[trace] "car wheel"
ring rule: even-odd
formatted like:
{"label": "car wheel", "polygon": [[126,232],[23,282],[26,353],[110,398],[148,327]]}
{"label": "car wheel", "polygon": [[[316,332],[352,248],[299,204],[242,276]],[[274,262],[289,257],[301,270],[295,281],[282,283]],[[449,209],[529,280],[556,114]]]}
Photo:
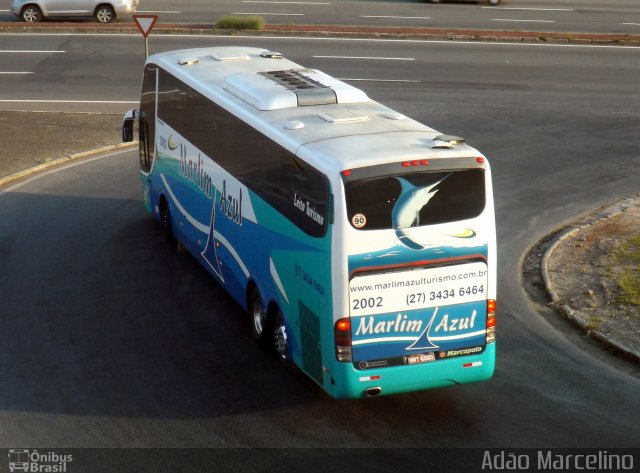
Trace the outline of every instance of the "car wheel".
{"label": "car wheel", "polygon": [[278,309],[275,315],[274,344],[277,356],[282,366],[288,371],[295,372],[295,368],[291,358],[287,329],[282,312]]}
{"label": "car wheel", "polygon": [[95,19],[100,23],[110,23],[116,17],[115,13],[113,9],[110,5],[101,5],[97,7],[94,15]]}
{"label": "car wheel", "polygon": [[494,6],[499,4],[500,2],[500,0],[488,0],[488,2],[489,4]]}
{"label": "car wheel", "polygon": [[430,3],[434,4],[438,4],[441,3],[441,0],[430,0]]}
{"label": "car wheel", "polygon": [[35,5],[28,5],[23,8],[21,13],[21,17],[23,21],[28,22],[40,22],[42,19],[42,13],[39,7]]}

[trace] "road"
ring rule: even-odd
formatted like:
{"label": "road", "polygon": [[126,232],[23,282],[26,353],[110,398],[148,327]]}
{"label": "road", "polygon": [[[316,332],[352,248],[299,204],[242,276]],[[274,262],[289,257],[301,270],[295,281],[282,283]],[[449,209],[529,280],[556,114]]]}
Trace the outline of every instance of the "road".
{"label": "road", "polygon": [[[445,3],[434,5],[417,0],[390,0],[386,1],[364,0],[311,0],[307,1],[267,0],[192,0],[187,3],[168,0],[144,0],[141,4],[139,13],[159,14],[159,21],[165,23],[215,23],[223,15],[261,15],[269,24],[295,24],[459,28],[494,30],[549,31],[579,33],[640,34],[640,4],[635,0],[505,0],[496,8],[483,3]],[[9,0],[0,0],[0,22],[18,20],[8,12]],[[130,21],[130,19],[121,19],[117,21]]]}
{"label": "road", "polygon": [[[607,447],[635,447],[640,436],[640,370],[564,332],[563,325],[530,303],[521,288],[521,260],[527,249],[545,235],[574,218],[621,196],[637,193],[640,180],[638,122],[640,49],[633,48],[431,42],[199,37],[153,37],[152,50],[204,45],[252,44],[280,51],[295,61],[351,81],[374,98],[443,132],[461,135],[487,155],[493,166],[499,244],[498,361],[496,376],[490,382],[365,401],[336,402],[326,398],[306,378],[289,376],[252,344],[245,316],[192,258],[167,249],[158,226],[143,212],[134,152],[113,155],[44,176],[0,195],[0,346],[4,347],[0,363],[0,446],[99,447]],[[2,36],[4,47],[67,52],[11,55],[8,64],[34,73],[1,78],[0,98],[64,99],[122,101],[116,105],[90,102],[82,106],[127,108],[136,99],[142,56],[139,38],[120,36],[21,36]]]}

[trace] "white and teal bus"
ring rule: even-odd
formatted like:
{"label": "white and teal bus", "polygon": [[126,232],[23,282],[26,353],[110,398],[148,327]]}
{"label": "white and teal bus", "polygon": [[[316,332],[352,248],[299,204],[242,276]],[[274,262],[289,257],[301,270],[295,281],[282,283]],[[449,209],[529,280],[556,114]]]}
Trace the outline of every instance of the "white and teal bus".
{"label": "white and teal bus", "polygon": [[447,136],[375,102],[362,91],[317,70],[305,68],[273,52],[247,47],[217,47],[166,52],[150,56],[145,66],[139,110],[130,111],[123,121],[123,140],[131,141],[138,121],[141,178],[146,208],[162,225],[168,239],[189,251],[249,314],[251,333],[260,345],[275,352],[285,366],[301,370],[335,398],[370,397],[481,381],[492,377],[495,362],[496,238],[490,167],[486,158],[459,138]]}

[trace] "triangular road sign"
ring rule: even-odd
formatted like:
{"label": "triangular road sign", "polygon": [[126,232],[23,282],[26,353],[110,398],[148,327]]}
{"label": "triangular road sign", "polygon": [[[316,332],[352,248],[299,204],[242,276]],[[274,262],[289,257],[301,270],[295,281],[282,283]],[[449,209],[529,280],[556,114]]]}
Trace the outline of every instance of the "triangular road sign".
{"label": "triangular road sign", "polygon": [[158,19],[158,15],[132,15],[133,19],[141,33],[146,38],[149,34]]}

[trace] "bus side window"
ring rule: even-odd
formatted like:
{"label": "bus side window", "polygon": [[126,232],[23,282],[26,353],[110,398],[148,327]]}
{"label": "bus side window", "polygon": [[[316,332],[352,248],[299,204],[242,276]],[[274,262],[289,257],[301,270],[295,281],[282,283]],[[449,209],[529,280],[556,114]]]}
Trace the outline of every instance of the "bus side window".
{"label": "bus side window", "polygon": [[144,113],[141,113],[139,120],[139,150],[140,166],[143,171],[149,172],[151,168],[151,160],[150,158],[148,125],[147,121],[144,116]]}

